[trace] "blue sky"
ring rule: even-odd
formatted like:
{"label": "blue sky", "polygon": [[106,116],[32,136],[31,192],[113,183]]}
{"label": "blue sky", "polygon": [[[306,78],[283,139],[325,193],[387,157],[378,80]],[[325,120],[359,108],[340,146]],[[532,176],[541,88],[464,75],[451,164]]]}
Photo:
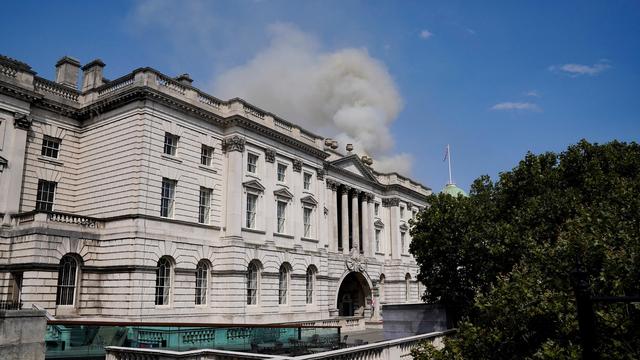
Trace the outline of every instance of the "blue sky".
{"label": "blue sky", "polygon": [[[560,151],[582,138],[598,143],[612,140],[637,141],[640,136],[640,1],[348,1],[262,1],[110,1],[106,2],[16,1],[6,2],[0,15],[0,53],[28,62],[42,76],[53,78],[55,61],[64,55],[74,56],[84,63],[99,57],[106,63],[106,77],[113,79],[138,67],[150,66],[171,75],[190,73],[197,87],[211,91],[221,88],[220,80],[236,69],[251,77],[248,64],[275,47],[273,24],[285,24],[289,39],[301,37],[304,44],[314,44],[305,55],[327,57],[355,48],[359,59],[387,71],[385,76],[371,80],[374,87],[387,77],[391,80],[391,93],[397,92],[398,109],[389,104],[385,125],[393,141],[379,156],[407,155],[412,161],[410,172],[414,178],[438,191],[447,182],[447,166],[442,160],[446,144],[451,143],[454,181],[466,191],[473,180],[484,173],[493,177],[515,166],[526,152]],[[288,59],[275,57],[271,66],[287,66]],[[285,101],[277,106],[293,106]]]}

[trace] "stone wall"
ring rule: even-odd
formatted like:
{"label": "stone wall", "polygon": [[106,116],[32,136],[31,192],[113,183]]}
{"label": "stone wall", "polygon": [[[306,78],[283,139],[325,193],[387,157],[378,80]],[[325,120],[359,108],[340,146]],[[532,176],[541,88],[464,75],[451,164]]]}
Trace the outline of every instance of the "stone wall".
{"label": "stone wall", "polygon": [[45,357],[45,346],[44,341],[46,326],[46,320],[44,311],[32,310],[9,310],[5,311],[0,311],[0,359],[5,360],[43,360]]}

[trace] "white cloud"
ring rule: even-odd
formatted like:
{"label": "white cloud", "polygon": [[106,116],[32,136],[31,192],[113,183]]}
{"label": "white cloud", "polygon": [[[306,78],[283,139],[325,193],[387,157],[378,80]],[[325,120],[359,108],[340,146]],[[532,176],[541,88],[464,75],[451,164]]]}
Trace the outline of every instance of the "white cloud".
{"label": "white cloud", "polygon": [[245,64],[232,68],[218,76],[214,82],[214,94],[224,97],[240,97],[305,128],[338,139],[343,150],[347,142],[353,143],[356,153],[371,155],[374,159],[374,168],[389,171],[393,169],[407,174],[411,166],[411,158],[405,154],[395,155],[391,152],[395,143],[390,131],[390,126],[402,108],[402,100],[394,82],[384,65],[370,56],[365,49],[348,48],[328,52],[320,50],[320,44],[312,37],[289,24],[276,24],[269,27],[270,43]]}
{"label": "white cloud", "polygon": [[571,63],[560,65],[554,65],[549,67],[549,70],[553,72],[557,72],[565,74],[574,77],[585,75],[593,76],[611,68],[609,61],[604,59],[592,65],[588,65]]}
{"label": "white cloud", "polygon": [[431,38],[433,35],[433,33],[428,30],[424,29],[419,34],[420,38],[425,39],[425,40]]}
{"label": "white cloud", "polygon": [[526,102],[504,102],[493,105],[490,110],[505,111],[513,110],[528,111],[541,111],[541,108],[537,105],[532,103]]}
{"label": "white cloud", "polygon": [[540,93],[538,91],[534,90],[530,90],[525,93],[525,96],[532,97],[541,97]]}

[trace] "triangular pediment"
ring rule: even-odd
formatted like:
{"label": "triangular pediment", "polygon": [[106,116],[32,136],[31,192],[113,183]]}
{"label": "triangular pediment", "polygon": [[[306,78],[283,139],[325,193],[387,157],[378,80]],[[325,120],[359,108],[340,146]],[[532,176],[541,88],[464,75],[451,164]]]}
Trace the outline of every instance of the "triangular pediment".
{"label": "triangular pediment", "polygon": [[284,188],[280,188],[276,190],[275,189],[274,194],[275,196],[291,199],[293,198],[293,195],[288,189]]}
{"label": "triangular pediment", "polygon": [[6,166],[8,163],[8,161],[4,158],[1,156],[0,157],[0,165],[2,165]]}
{"label": "triangular pediment", "polygon": [[309,195],[306,196],[300,199],[301,202],[311,205],[315,206],[317,205],[317,201],[315,200],[313,196]]}
{"label": "triangular pediment", "polygon": [[262,192],[266,189],[265,188],[261,183],[256,180],[250,180],[243,183],[243,187]]}
{"label": "triangular pediment", "polygon": [[384,228],[384,224],[380,219],[376,219],[374,223],[374,226],[377,228]]}
{"label": "triangular pediment", "polygon": [[370,170],[362,161],[356,154],[353,154],[331,162],[331,166],[332,165],[338,168],[356,175],[367,179],[371,181],[377,182],[377,180]]}
{"label": "triangular pediment", "polygon": [[409,228],[407,224],[403,221],[400,225],[400,227],[399,225],[400,230],[405,231],[409,230]]}

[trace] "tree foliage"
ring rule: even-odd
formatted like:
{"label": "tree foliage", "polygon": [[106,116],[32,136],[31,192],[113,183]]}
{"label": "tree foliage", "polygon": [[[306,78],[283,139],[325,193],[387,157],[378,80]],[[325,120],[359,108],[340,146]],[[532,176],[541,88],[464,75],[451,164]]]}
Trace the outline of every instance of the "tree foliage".
{"label": "tree foliage", "polygon": [[[419,280],[425,284],[424,301],[442,303],[451,309],[459,329],[457,336],[447,340],[442,351],[426,345],[413,352],[416,359],[578,359],[581,355],[575,299],[570,275],[579,261],[588,274],[592,295],[631,296],[640,294],[640,145],[615,142],[599,145],[582,140],[561,153],[529,154],[511,171],[500,174],[499,180],[494,183],[485,175],[474,182],[469,197],[453,197],[441,194],[429,197],[430,206],[418,216],[411,229],[412,241],[410,249],[420,267]],[[595,303],[597,336],[596,351],[602,359],[640,359],[640,304]]]}

